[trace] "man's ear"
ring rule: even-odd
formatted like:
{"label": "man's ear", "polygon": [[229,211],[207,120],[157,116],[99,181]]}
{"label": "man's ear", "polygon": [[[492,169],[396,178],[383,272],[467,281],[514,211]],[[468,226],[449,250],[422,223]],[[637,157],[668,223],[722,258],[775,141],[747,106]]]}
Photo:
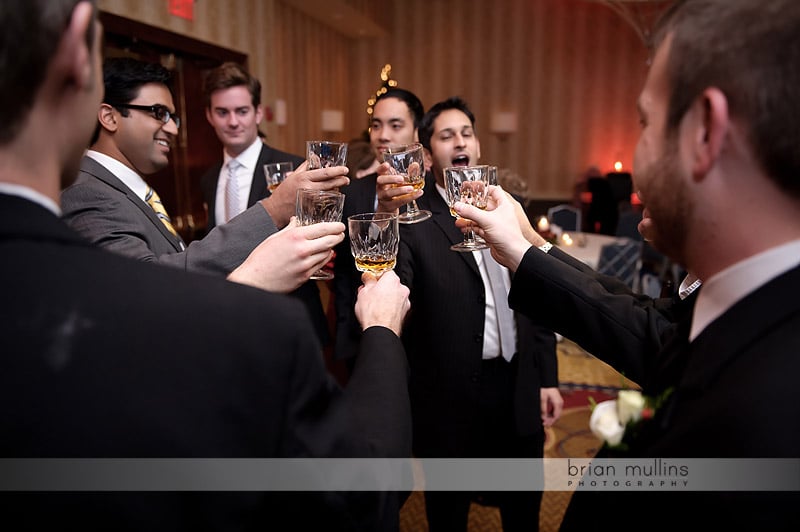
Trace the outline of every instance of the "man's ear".
{"label": "man's ear", "polygon": [[432,155],[430,151],[426,148],[423,147],[423,160],[426,172],[430,170],[432,167]]}
{"label": "man's ear", "polygon": [[118,128],[118,122],[115,109],[110,104],[102,103],[98,111],[98,122],[102,128],[110,132],[115,132]]}
{"label": "man's ear", "polygon": [[94,76],[93,52],[92,47],[97,42],[92,33],[95,29],[94,8],[90,2],[83,1],[78,3],[74,8],[67,27],[60,42],[59,51],[54,60],[54,64],[62,68],[67,77],[67,83],[72,84],[79,88],[92,88],[95,81]]}
{"label": "man's ear", "polygon": [[730,128],[730,119],[727,99],[723,92],[714,86],[703,91],[695,101],[689,114],[689,123],[692,146],[692,174],[696,179],[700,179],[708,173],[720,156],[725,140]]}

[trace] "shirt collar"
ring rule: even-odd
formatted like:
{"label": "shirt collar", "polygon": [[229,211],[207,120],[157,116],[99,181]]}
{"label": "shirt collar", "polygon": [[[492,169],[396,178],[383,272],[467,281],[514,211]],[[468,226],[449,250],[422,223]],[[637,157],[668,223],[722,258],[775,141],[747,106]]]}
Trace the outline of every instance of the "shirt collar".
{"label": "shirt collar", "polygon": [[229,161],[234,158],[245,168],[252,173],[256,167],[263,143],[260,137],[257,137],[253,143],[236,157],[231,157],[226,151],[224,154],[223,167],[226,167]]}
{"label": "shirt collar", "polygon": [[92,150],[88,150],[85,154],[103,166],[113,174],[136,195],[145,202],[148,185],[139,174],[118,160],[105,154]]}
{"label": "shirt collar", "polygon": [[766,283],[800,264],[800,239],[775,247],[739,262],[718,273],[703,283],[703,288],[699,293],[695,306],[689,340],[693,341],[706,327],[736,303]]}

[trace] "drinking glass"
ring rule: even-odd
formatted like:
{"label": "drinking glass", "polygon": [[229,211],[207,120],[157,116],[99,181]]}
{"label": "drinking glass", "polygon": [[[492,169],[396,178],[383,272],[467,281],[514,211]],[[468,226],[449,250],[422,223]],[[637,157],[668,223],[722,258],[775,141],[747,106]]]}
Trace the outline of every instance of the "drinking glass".
{"label": "drinking glass", "polygon": [[290,161],[285,162],[269,163],[264,165],[264,170],[268,189],[271,194],[286,177],[287,177],[288,173],[294,171],[294,164]]}
{"label": "drinking glass", "polygon": [[[407,145],[389,147],[383,156],[385,162],[389,163],[391,174],[402,175],[405,181],[404,185],[412,185],[415,191],[423,189],[425,180],[423,149],[419,142]],[[410,224],[417,223],[428,219],[432,216],[430,211],[419,209],[414,199],[407,206],[406,212],[398,216],[399,223]]]}
{"label": "drinking glass", "polygon": [[[307,189],[298,189],[296,199],[296,214],[298,222],[303,226],[323,222],[337,222],[341,220],[345,196],[341,192]],[[309,278],[313,279],[328,280],[334,278],[333,273],[320,268]]]}
{"label": "drinking glass", "polygon": [[309,163],[308,168],[313,169],[324,168],[334,166],[345,166],[347,154],[348,143],[324,141],[307,141],[306,144],[307,159]]}
{"label": "drinking glass", "polygon": [[[446,193],[446,199],[452,216],[459,218],[452,206],[458,201],[470,204],[481,209],[486,209],[489,183],[489,166],[485,165],[477,166],[449,167],[444,169],[444,177]],[[450,247],[451,250],[463,252],[485,249],[489,247],[485,242],[476,238],[474,231],[470,228],[464,235],[463,241]]]}
{"label": "drinking glass", "polygon": [[348,229],[351,252],[355,260],[356,268],[362,272],[370,272],[379,277],[383,273],[394,268],[399,245],[399,233],[398,216],[390,213],[363,213],[348,217]]}

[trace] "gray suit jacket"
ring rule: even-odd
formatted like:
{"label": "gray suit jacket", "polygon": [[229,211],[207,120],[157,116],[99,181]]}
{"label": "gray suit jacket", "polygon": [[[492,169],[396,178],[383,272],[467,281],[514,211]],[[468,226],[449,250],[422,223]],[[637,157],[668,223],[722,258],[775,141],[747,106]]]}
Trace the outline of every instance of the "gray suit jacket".
{"label": "gray suit jacket", "polygon": [[224,226],[217,227],[201,240],[191,242],[184,250],[182,241],[171,234],[156,216],[154,211],[106,168],[91,158],[85,156],[76,182],[62,192],[61,199],[64,220],[75,230],[96,245],[124,255],[148,262],[156,262],[173,266],[186,270],[217,275],[226,275],[236,268],[262,240],[278,230],[267,213],[260,205],[255,205]]}

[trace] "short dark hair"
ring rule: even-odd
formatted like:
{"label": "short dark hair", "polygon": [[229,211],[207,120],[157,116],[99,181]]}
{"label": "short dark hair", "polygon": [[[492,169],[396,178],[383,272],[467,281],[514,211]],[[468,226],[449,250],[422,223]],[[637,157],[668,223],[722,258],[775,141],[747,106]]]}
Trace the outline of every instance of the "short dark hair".
{"label": "short dark hair", "polygon": [[[116,105],[127,104],[137,97],[142,86],[153,83],[166,85],[171,91],[172,73],[161,64],[143,61],[127,57],[113,57],[105,60],[103,65],[104,91],[103,102],[113,106]],[[121,108],[120,112],[126,117],[126,110]]]}
{"label": "short dark hair", "polygon": [[464,113],[469,119],[473,127],[475,126],[475,119],[474,115],[465,101],[459,97],[451,97],[433,105],[424,116],[418,133],[421,144],[430,151],[431,146],[430,142],[433,134],[433,124],[438,116],[444,111],[452,109],[458,110]]}
{"label": "short dark hair", "polygon": [[419,129],[425,112],[422,102],[415,94],[408,90],[397,87],[391,87],[377,97],[375,103],[388,98],[394,98],[404,102],[407,106],[413,119],[415,129]]}
{"label": "short dark hair", "polygon": [[203,91],[206,107],[210,109],[211,101],[211,96],[213,92],[220,90],[238,86],[245,86],[248,90],[251,96],[251,100],[254,108],[257,108],[261,102],[261,84],[259,80],[251,75],[242,65],[234,62],[226,62],[213,69],[205,74],[203,85]]}
{"label": "short dark hair", "polygon": [[[47,67],[69,22],[72,13],[81,0],[3,0],[0,4],[0,69],[2,73],[0,87],[0,145],[4,145],[13,140],[33,105],[34,99],[44,78]],[[94,24],[87,33],[88,46],[92,49],[94,38]],[[85,0],[95,6],[95,0]]]}
{"label": "short dark hair", "polygon": [[[128,104],[137,97],[142,86],[150,83],[162,84],[171,90],[172,76],[171,72],[161,64],[143,61],[127,57],[113,57],[105,60],[103,64],[104,92],[103,103],[113,106]],[[99,121],[89,144],[93,145],[99,138],[100,126]],[[122,107],[116,107],[122,116],[129,116],[130,110]]]}
{"label": "short dark hair", "polygon": [[660,45],[669,35],[673,35],[667,66],[667,78],[670,90],[665,135],[673,135],[691,104],[704,89],[715,86],[726,95],[730,115],[744,127],[755,156],[762,168],[780,187],[796,197],[800,197],[800,119],[800,101],[797,97],[797,89],[800,84],[800,3],[796,0],[699,0],[682,1],[671,6],[659,22],[654,33],[654,45]]}

